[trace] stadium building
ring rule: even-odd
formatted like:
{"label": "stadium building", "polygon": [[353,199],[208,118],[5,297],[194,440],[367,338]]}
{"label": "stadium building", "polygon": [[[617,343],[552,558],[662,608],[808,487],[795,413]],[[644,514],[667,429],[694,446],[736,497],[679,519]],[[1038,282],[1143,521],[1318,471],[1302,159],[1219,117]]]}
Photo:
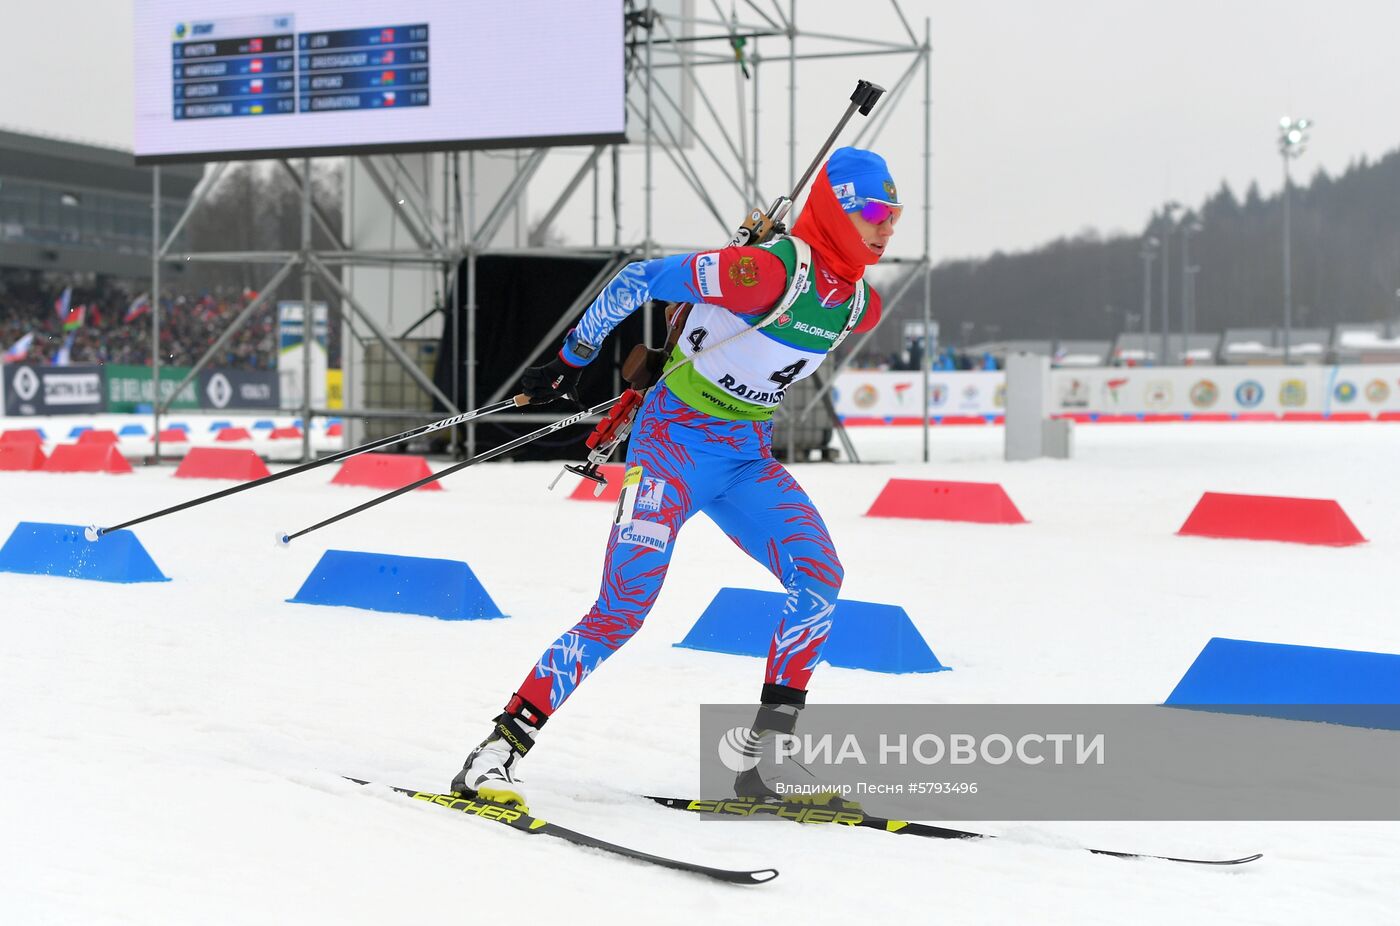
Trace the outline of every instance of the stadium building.
{"label": "stadium building", "polygon": [[[67,278],[78,276],[100,286],[102,278],[149,279],[151,272],[151,168],[135,166],[131,151],[0,130],[0,271],[59,272]],[[162,170],[161,226],[168,230],[176,223],[204,170],[203,165],[171,165]]]}

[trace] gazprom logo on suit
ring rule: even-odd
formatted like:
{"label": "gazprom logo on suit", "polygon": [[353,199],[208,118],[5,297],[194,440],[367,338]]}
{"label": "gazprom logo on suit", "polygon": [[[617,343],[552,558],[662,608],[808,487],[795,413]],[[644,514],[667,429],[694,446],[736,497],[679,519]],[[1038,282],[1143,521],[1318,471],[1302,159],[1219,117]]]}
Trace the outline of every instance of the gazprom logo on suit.
{"label": "gazprom logo on suit", "polygon": [[671,530],[667,525],[639,520],[635,520],[620,527],[618,535],[618,542],[648,547],[658,551],[665,551],[671,536]]}

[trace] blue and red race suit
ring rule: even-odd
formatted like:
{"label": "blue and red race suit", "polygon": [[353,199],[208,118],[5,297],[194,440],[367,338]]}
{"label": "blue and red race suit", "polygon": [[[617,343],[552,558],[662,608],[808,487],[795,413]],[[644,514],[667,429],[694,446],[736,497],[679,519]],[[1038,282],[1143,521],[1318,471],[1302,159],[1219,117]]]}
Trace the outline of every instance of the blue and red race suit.
{"label": "blue and red race suit", "polygon": [[[600,591],[595,604],[579,622],[548,645],[506,709],[513,710],[522,699],[547,717],[560,707],[582,681],[638,632],[659,595],[681,527],[698,511],[707,514],[738,547],[769,570],[786,590],[785,612],[769,647],[764,683],[805,691],[830,629],[844,572],[826,525],[807,494],[771,453],[771,421],[729,417],[690,405],[663,382],[649,392],[633,430],[627,465],[643,469],[632,519],[611,528]],[[619,321],[650,299],[697,303],[754,320],[766,315],[787,292],[789,277],[786,263],[767,247],[733,247],[630,264],[612,280],[567,337],[559,356],[572,365],[583,365]],[[844,283],[829,272],[815,252],[809,285],[823,307],[847,305],[860,282]],[[873,292],[854,331],[869,330],[879,321],[879,301]],[[750,339],[768,336],[767,328],[744,334]],[[817,351],[809,373],[826,353]]]}

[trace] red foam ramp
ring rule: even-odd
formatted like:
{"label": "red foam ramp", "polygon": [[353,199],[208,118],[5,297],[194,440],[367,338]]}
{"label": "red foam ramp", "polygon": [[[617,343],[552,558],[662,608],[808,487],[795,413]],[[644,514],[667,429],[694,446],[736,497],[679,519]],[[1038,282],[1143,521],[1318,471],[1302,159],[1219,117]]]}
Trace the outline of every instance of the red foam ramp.
{"label": "red foam ramp", "polygon": [[174,473],[175,477],[184,478],[222,479],[241,481],[249,481],[269,476],[270,472],[263,461],[250,449],[194,447],[190,450]]}
{"label": "red foam ramp", "polygon": [[9,429],[0,434],[0,445],[21,444],[28,444],[39,445],[43,443],[43,437],[39,429]]}
{"label": "red foam ramp", "polygon": [[133,469],[113,444],[104,443],[91,443],[62,444],[56,445],[41,469],[46,472],[88,472],[131,473]]}
{"label": "red foam ramp", "polygon": [[[177,442],[188,442],[188,436],[185,431],[175,428],[163,429],[159,432],[159,441],[164,442],[174,443]],[[152,443],[157,439],[154,435],[151,439]]]}
{"label": "red foam ramp", "polygon": [[0,471],[31,471],[41,469],[47,459],[39,444],[24,442],[0,443]]}
{"label": "red foam ramp", "polygon": [[220,429],[216,434],[215,441],[224,442],[243,440],[252,440],[251,435],[247,429],[243,428],[231,428]]}
{"label": "red foam ramp", "polygon": [[329,426],[326,430],[326,436],[330,437],[343,436],[343,424],[337,423]]}
{"label": "red foam ramp", "polygon": [[[396,489],[433,474],[423,456],[380,453],[365,453],[350,458],[344,462],[332,480],[332,484],[361,486],[385,489]],[[419,488],[426,490],[443,490],[439,482],[429,482]]]}
{"label": "red foam ramp", "polygon": [[274,428],[268,435],[269,439],[287,439],[291,438],[300,439],[302,435],[301,429],[293,426],[289,427]]}
{"label": "red foam ramp", "polygon": [[115,445],[120,441],[117,434],[110,430],[99,430],[93,429],[81,433],[76,440],[78,445]]}
{"label": "red foam ramp", "polygon": [[1238,539],[1268,540],[1322,545],[1343,546],[1364,543],[1365,539],[1335,500],[1229,494],[1206,492],[1179,531],[1180,535]]}
{"label": "red foam ramp", "polygon": [[1376,420],[1381,421],[1400,421],[1400,411],[1383,411],[1377,414]]}
{"label": "red foam ramp", "polygon": [[1001,486],[995,483],[984,483],[899,479],[890,479],[865,515],[868,517],[882,517],[1008,524],[1025,523],[1024,518]]}
{"label": "red foam ramp", "polygon": [[606,484],[601,494],[595,497],[593,493],[597,484],[582,478],[569,497],[572,500],[615,502],[620,498],[622,483],[625,473],[625,466],[621,464],[608,464],[600,466],[600,472],[606,480]]}

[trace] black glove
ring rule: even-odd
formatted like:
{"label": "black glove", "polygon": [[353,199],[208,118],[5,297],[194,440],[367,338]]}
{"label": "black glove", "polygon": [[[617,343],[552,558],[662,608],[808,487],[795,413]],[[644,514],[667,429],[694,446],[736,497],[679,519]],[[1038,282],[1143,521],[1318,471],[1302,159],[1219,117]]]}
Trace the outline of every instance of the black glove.
{"label": "black glove", "polygon": [[557,356],[543,366],[526,368],[521,378],[521,391],[530,398],[530,404],[546,404],[560,398],[567,397],[578,403],[578,383],[581,369],[570,366]]}

